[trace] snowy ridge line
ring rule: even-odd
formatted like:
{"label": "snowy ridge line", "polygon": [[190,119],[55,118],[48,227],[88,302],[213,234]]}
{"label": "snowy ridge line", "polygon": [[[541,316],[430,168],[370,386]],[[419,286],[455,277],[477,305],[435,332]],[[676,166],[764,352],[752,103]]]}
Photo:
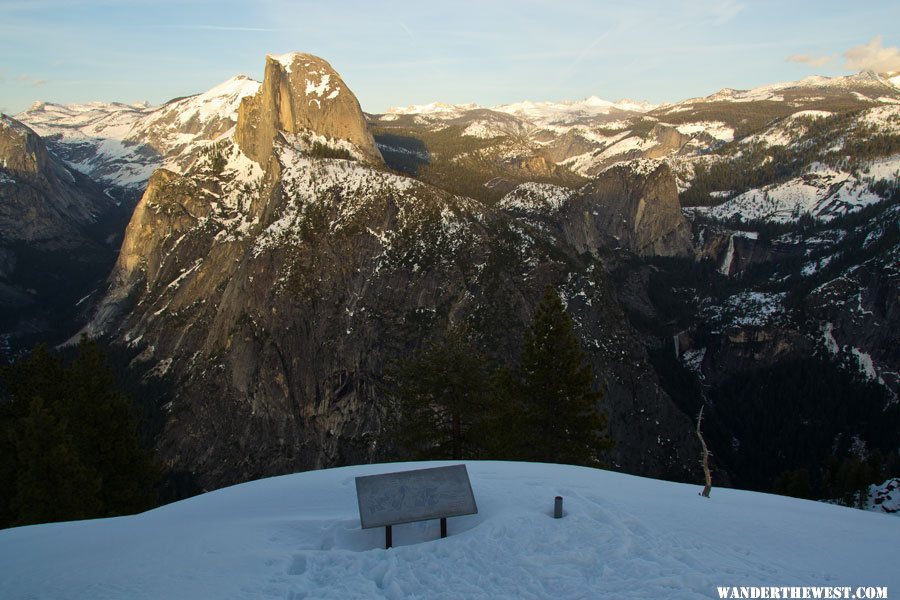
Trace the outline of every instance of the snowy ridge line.
{"label": "snowy ridge line", "polygon": [[203,93],[174,100],[159,106],[135,105],[99,102],[63,105],[39,102],[15,117],[44,137],[67,165],[104,183],[142,189],[155,169],[165,168],[182,174],[190,167],[199,148],[232,136],[241,99],[259,90],[260,83],[242,75],[233,77]]}
{"label": "snowy ridge line", "polygon": [[607,115],[617,111],[624,112],[642,113],[655,109],[658,105],[625,99],[613,102],[601,99],[595,95],[581,100],[545,101],[526,101],[484,107],[476,103],[448,104],[441,102],[388,108],[384,114],[389,115],[429,115],[444,118],[455,118],[468,111],[484,109],[516,116],[531,120],[538,124],[550,124],[563,121],[574,116],[585,115]]}

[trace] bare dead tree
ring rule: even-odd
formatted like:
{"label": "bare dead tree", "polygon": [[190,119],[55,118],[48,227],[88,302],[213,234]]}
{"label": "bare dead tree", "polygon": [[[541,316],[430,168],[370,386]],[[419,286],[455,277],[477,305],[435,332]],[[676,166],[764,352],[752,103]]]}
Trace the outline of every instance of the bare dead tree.
{"label": "bare dead tree", "polygon": [[709,497],[712,485],[711,474],[709,467],[709,451],[701,432],[701,425],[704,406],[701,406],[698,416],[697,422],[696,433],[701,445],[702,450],[701,457],[701,465],[702,465],[705,477],[705,486],[700,495],[707,498]]}

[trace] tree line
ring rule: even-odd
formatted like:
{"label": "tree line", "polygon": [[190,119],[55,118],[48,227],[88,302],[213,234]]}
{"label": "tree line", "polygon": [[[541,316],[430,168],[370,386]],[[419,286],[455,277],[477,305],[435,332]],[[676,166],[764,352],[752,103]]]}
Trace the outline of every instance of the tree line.
{"label": "tree line", "polygon": [[513,368],[500,366],[474,342],[473,332],[464,326],[451,326],[444,336],[408,358],[398,361],[387,370],[384,399],[385,419],[382,438],[383,452],[390,458],[407,460],[462,459],[498,459],[562,463],[601,466],[603,454],[613,444],[606,434],[607,416],[596,407],[601,395],[595,390],[593,374],[573,328],[573,324],[556,291],[548,286],[525,333],[523,347],[517,363]]}
{"label": "tree line", "polygon": [[159,469],[150,452],[139,441],[137,416],[132,402],[118,388],[107,356],[96,342],[82,338],[73,359],[67,363],[45,346],[38,346],[28,358],[0,370],[0,528],[45,522],[115,516],[139,512],[156,506]]}
{"label": "tree line", "polygon": [[896,444],[900,417],[900,406],[891,402],[885,389],[877,383],[852,377],[825,358],[808,357],[737,374],[708,390],[710,400],[725,428],[710,431],[719,458],[729,471],[737,487],[813,499],[827,499],[851,506],[864,502],[869,486],[898,475],[900,460]]}
{"label": "tree line", "polygon": [[[836,169],[850,172],[860,180],[866,179],[866,162],[900,152],[900,136],[884,126],[857,122],[863,110],[819,118],[811,117],[796,117],[789,123],[788,129],[798,142],[792,145],[770,145],[758,141],[750,143],[739,140],[726,145],[720,153],[721,160],[695,163],[695,171],[690,188],[680,193],[681,206],[711,206],[721,203],[724,199],[711,196],[713,192],[731,191],[734,196],[751,189],[784,182],[799,175],[814,162],[820,162]],[[895,193],[892,184],[872,181],[869,188],[883,198],[889,198]]]}

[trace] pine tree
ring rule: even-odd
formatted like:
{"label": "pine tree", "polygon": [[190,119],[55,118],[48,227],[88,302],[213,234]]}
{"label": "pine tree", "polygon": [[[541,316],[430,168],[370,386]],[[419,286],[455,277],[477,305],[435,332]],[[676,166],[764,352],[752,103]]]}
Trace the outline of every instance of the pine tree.
{"label": "pine tree", "polygon": [[41,397],[33,396],[28,403],[28,411],[12,432],[12,441],[18,460],[18,466],[15,487],[11,490],[10,507],[15,517],[12,523],[17,525],[87,518],[102,515],[102,504],[99,498],[101,479],[97,471],[85,465],[79,456],[71,435],[66,430],[66,425],[46,407]]}
{"label": "pine tree", "polygon": [[130,514],[151,508],[155,502],[155,484],[158,474],[148,452],[140,445],[135,412],[132,402],[118,390],[108,358],[96,342],[83,337],[79,345],[77,356],[68,368],[69,390],[66,411],[73,430],[79,432],[76,441],[80,457],[98,472],[103,482],[100,497],[106,516]]}
{"label": "pine tree", "polygon": [[572,321],[555,290],[548,286],[531,323],[525,333],[524,345],[519,366],[511,375],[510,399],[521,406],[521,412],[514,427],[520,431],[517,437],[521,441],[514,450],[516,457],[527,460],[588,465],[600,464],[600,454],[611,446],[611,442],[603,433],[607,423],[605,414],[598,410],[597,405],[601,395],[593,389],[593,375],[574,330]]}
{"label": "pine tree", "polygon": [[3,370],[0,403],[0,527],[50,521],[121,515],[148,509],[155,505],[158,474],[149,454],[139,443],[136,418],[130,401],[118,391],[106,356],[96,343],[83,338],[68,369],[43,346],[36,348],[31,357]]}
{"label": "pine tree", "polygon": [[[30,357],[11,366],[0,369],[0,472],[0,527],[27,523],[29,518],[40,519],[39,515],[48,513],[29,498],[35,494],[34,472],[28,473],[31,468],[28,452],[33,450],[36,460],[49,454],[42,449],[41,445],[52,446],[45,438],[58,438],[61,425],[56,419],[52,424],[45,412],[54,412],[43,398],[58,398],[63,396],[65,390],[64,371],[58,358],[50,353],[46,346],[40,344],[33,351]],[[30,510],[32,517],[22,515],[25,502],[36,505]],[[29,443],[29,437],[33,437],[37,443]]]}
{"label": "pine tree", "polygon": [[427,459],[461,459],[483,457],[485,449],[486,432],[493,393],[491,361],[471,342],[469,331],[465,327],[451,326],[442,340],[431,344],[410,358],[395,365],[389,374],[388,422],[385,431],[386,442],[404,458]]}

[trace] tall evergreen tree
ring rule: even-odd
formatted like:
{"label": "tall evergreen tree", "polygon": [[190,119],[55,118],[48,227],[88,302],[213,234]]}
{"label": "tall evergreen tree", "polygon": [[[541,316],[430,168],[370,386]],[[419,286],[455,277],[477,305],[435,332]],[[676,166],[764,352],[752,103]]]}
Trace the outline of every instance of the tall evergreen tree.
{"label": "tall evergreen tree", "polygon": [[486,431],[493,392],[491,361],[471,342],[469,331],[465,327],[451,326],[444,337],[408,359],[397,363],[389,373],[388,413],[385,434],[386,443],[395,448],[395,453],[405,458],[424,459],[461,459],[482,457],[485,451]]}
{"label": "tall evergreen tree", "polygon": [[0,527],[50,521],[121,515],[148,509],[155,505],[158,474],[149,452],[141,447],[137,432],[137,422],[130,400],[118,391],[106,356],[96,343],[83,338],[77,349],[77,356],[67,368],[43,346],[36,348],[31,357],[0,372],[0,483]]}
{"label": "tall evergreen tree", "polygon": [[18,420],[17,427],[10,432],[18,464],[16,480],[9,500],[11,511],[15,516],[12,524],[25,524],[88,518],[102,514],[102,504],[99,497],[101,479],[97,471],[85,465],[78,453],[72,437],[67,431],[67,424],[47,408],[40,397],[33,396],[27,404],[27,415]]}
{"label": "tall evergreen tree", "polygon": [[68,369],[69,388],[68,401],[61,411],[67,412],[72,430],[78,432],[76,443],[80,457],[98,472],[103,483],[99,494],[106,516],[135,513],[154,505],[156,497],[154,485],[158,475],[150,454],[140,444],[135,409],[130,399],[120,392],[116,384],[108,358],[96,342],[84,337],[79,345],[78,353]]}
{"label": "tall evergreen tree", "polygon": [[601,395],[593,387],[593,374],[573,328],[573,323],[554,288],[548,286],[531,323],[526,331],[520,363],[510,379],[510,398],[522,406],[515,428],[519,430],[516,457],[528,460],[588,465],[600,464],[600,454],[612,444],[603,432],[607,423],[606,415],[596,407]]}

